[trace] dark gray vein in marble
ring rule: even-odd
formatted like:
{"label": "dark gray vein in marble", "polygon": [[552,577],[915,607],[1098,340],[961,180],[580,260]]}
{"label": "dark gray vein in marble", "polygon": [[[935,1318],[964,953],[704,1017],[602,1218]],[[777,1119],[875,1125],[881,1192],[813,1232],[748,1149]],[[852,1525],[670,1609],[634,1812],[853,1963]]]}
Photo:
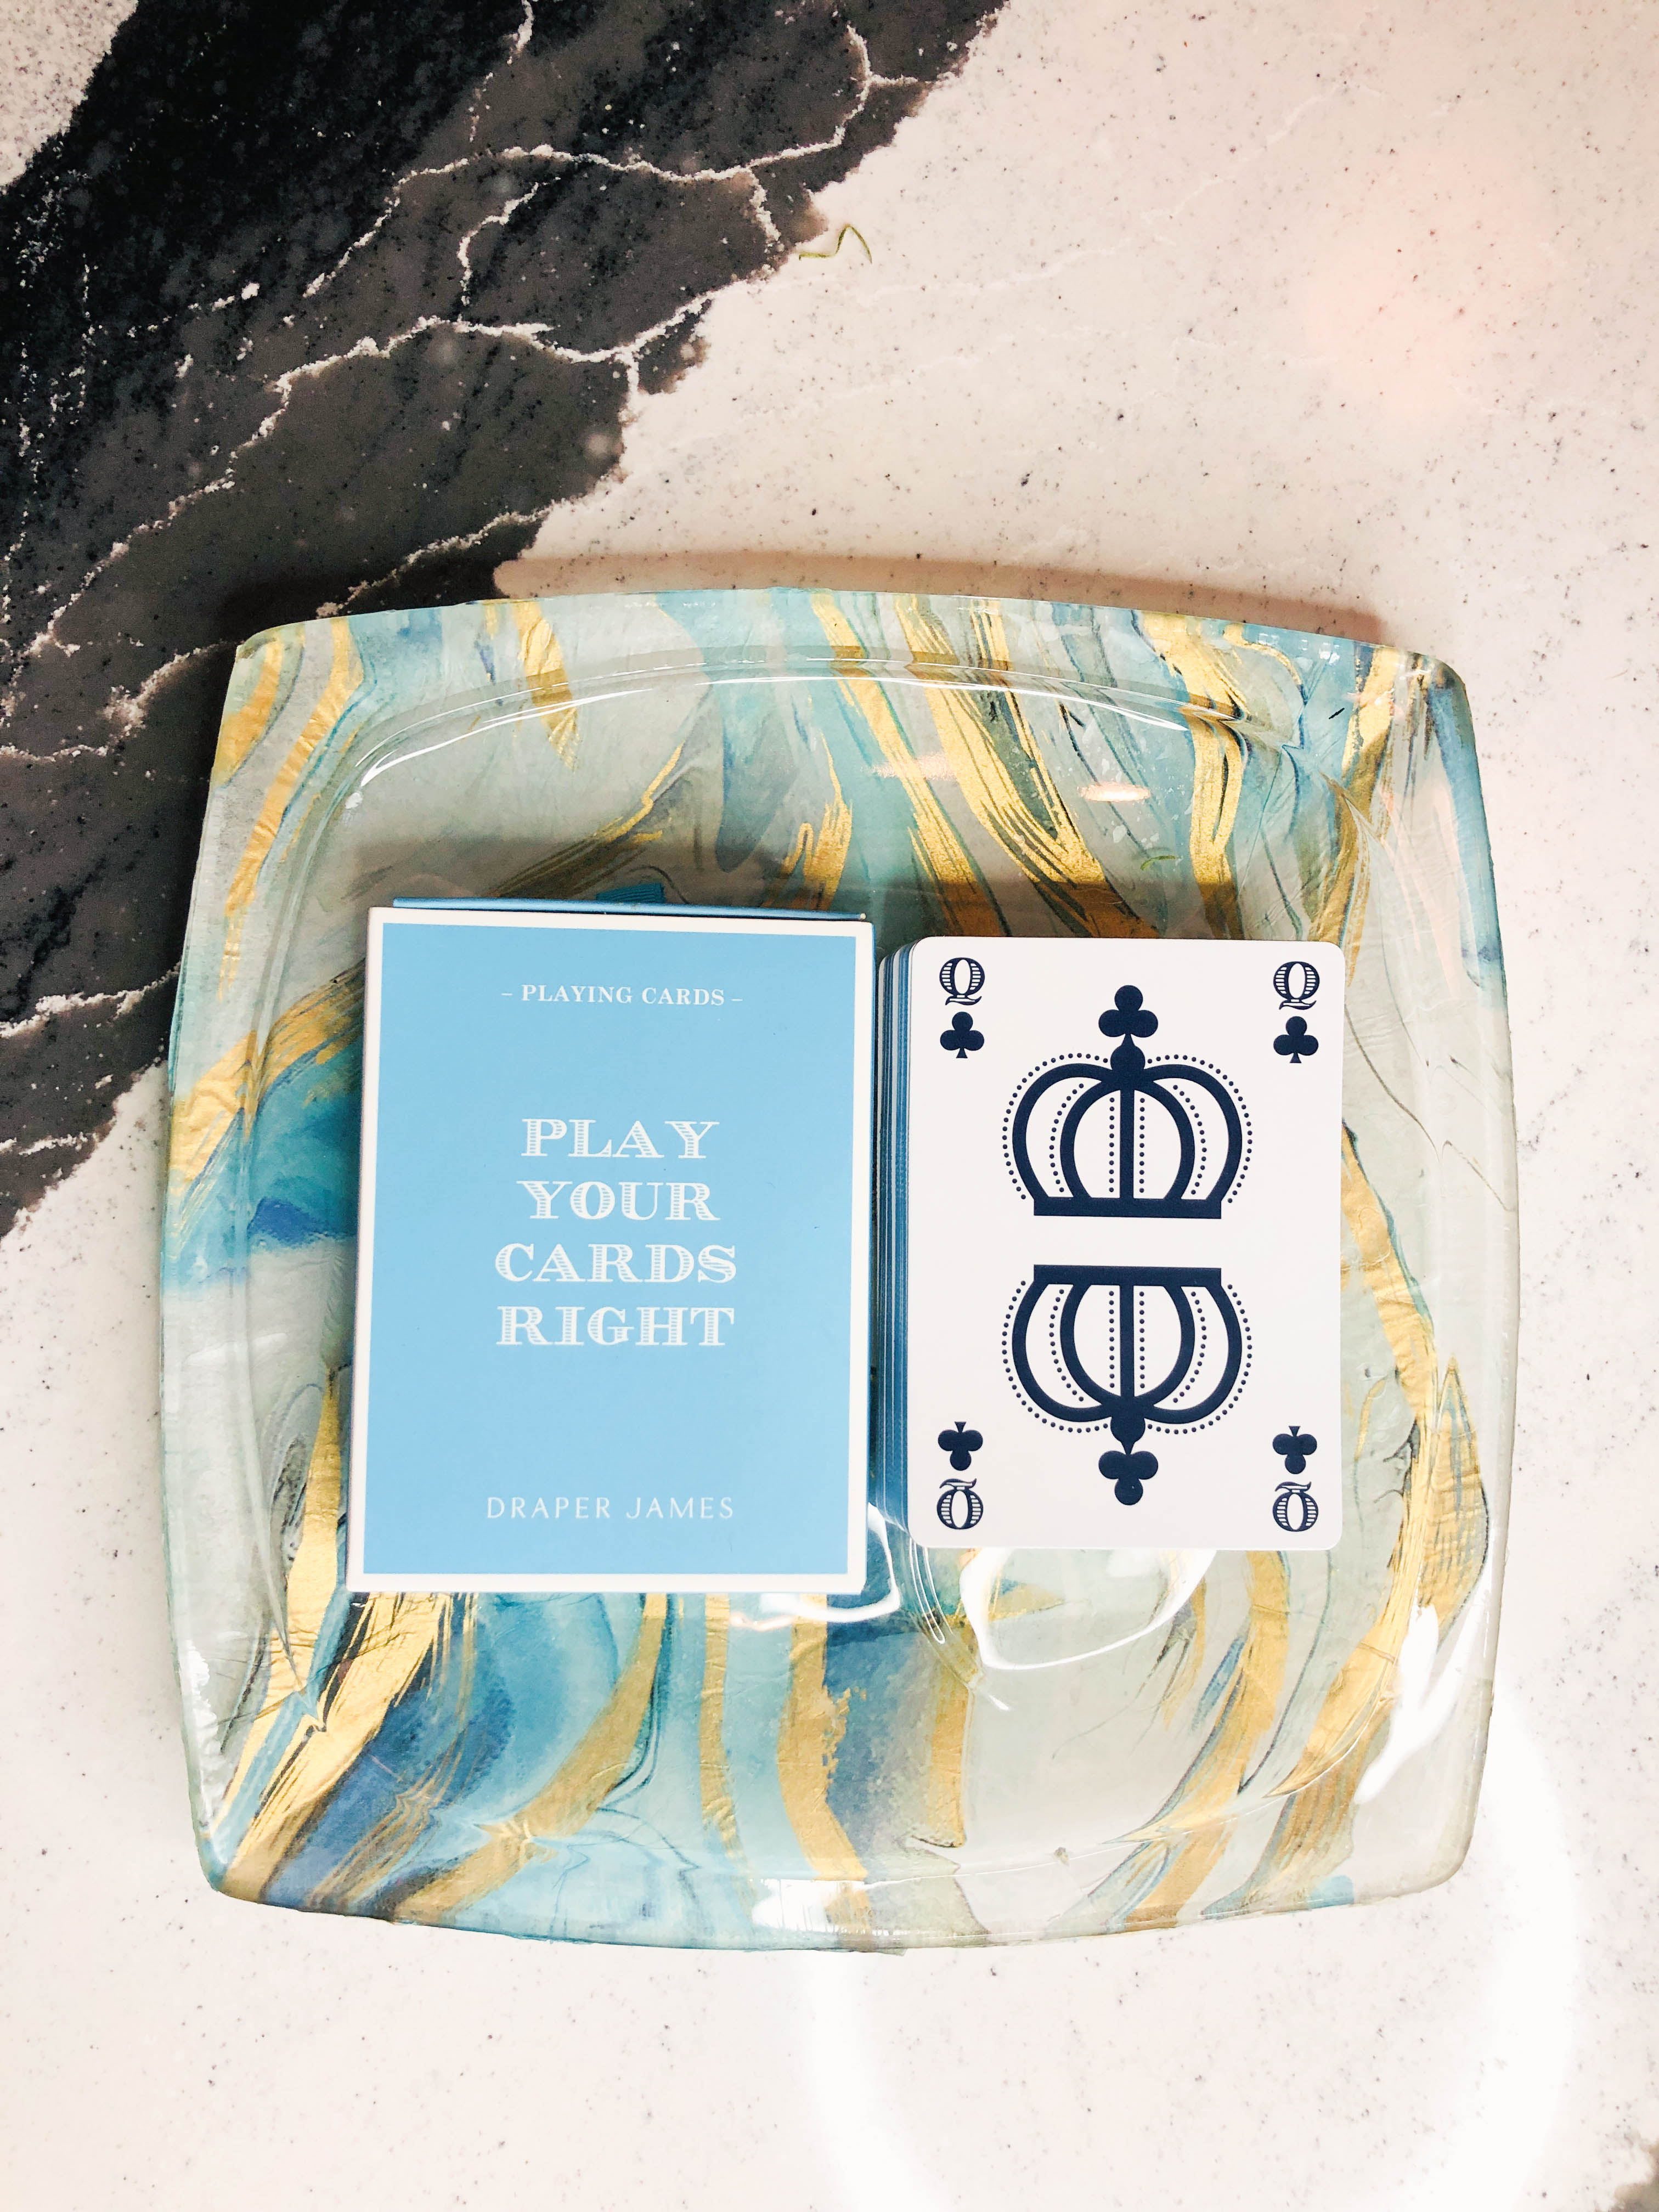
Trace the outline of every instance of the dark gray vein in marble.
{"label": "dark gray vein in marble", "polygon": [[15,434],[0,460],[0,1230],[93,1144],[122,1088],[162,1047],[219,702],[234,642],[257,628],[313,614],[481,596],[554,502],[581,497],[617,462],[634,396],[669,384],[696,355],[698,317],[722,287],[762,274],[817,228],[810,198],[881,143],[962,54],[997,0],[854,0],[841,6],[481,0],[286,7],[138,0],[67,129],[0,199],[0,359]]}

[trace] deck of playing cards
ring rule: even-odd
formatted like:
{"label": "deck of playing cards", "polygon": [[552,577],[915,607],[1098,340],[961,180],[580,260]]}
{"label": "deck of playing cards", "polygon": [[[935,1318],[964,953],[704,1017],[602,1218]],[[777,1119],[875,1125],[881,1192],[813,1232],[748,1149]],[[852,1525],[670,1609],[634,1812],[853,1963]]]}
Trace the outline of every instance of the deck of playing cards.
{"label": "deck of playing cards", "polygon": [[366,982],[361,1221],[351,1436],[349,1587],[371,1590],[857,1590],[864,1582],[868,1454],[870,1158],[872,931],[857,918],[496,902],[413,902],[370,914]]}
{"label": "deck of playing cards", "polygon": [[1178,941],[929,939],[898,953],[883,970],[880,1440],[889,1508],[923,1547],[1322,1549],[1336,1542],[1341,1523],[1339,1258],[1343,963],[1328,945]]}

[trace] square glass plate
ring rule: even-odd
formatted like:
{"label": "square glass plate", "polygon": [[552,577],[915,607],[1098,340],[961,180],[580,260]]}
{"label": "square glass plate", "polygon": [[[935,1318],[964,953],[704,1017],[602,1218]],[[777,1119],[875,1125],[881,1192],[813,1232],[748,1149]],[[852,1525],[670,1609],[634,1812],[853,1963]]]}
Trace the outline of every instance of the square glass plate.
{"label": "square glass plate", "polygon": [[[242,647],[225,708],[179,993],[164,1267],[166,1501],[173,1616],[201,1856],[215,1885],[246,1899],[525,1935],[758,1948],[1004,1942],[1351,1901],[1423,1887],[1458,1865],[1472,1823],[1489,1701],[1511,1423],[1516,1294],[1513,1130],[1503,974],[1475,755],[1462,686],[1433,660],[1326,636],[1073,605],[786,590],[501,602],[296,624]],[[872,916],[883,953],[923,934],[1141,934],[1337,942],[1347,958],[1343,1164],[1344,1535],[1330,1553],[920,1552],[872,1505],[866,1588],[855,1597],[350,1595],[342,1585],[365,914],[393,897],[483,895],[841,909]]]}

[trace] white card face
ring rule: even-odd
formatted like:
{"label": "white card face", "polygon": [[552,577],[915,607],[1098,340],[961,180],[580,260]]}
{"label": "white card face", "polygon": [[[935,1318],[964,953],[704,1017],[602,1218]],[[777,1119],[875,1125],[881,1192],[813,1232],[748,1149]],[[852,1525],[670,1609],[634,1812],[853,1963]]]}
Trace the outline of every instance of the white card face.
{"label": "white card face", "polygon": [[1340,1534],[1340,1204],[1343,962],[1337,948],[1310,944],[934,939],[913,947],[909,963],[905,1429],[908,1528],[921,1545],[1061,1549],[1128,1547],[1271,1550],[1329,1548]]}

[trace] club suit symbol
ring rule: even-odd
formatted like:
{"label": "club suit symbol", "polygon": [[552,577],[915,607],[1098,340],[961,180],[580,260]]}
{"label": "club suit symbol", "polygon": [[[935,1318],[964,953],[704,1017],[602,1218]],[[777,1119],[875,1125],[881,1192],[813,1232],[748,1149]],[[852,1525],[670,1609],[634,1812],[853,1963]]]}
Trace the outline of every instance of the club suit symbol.
{"label": "club suit symbol", "polygon": [[1124,986],[1115,994],[1114,1009],[1102,1014],[1097,1025],[1103,1035],[1130,1040],[1153,1036],[1158,1026],[1158,1017],[1145,1008],[1143,994],[1134,986]]}
{"label": "club suit symbol", "polygon": [[942,1431],[936,1438],[939,1449],[946,1453],[953,1474],[945,1481],[936,1503],[936,1515],[944,1526],[956,1534],[964,1533],[978,1524],[985,1507],[974,1485],[974,1478],[968,1474],[974,1454],[983,1448],[983,1436],[958,1419],[953,1425]]}
{"label": "club suit symbol", "polygon": [[1318,1450],[1317,1438],[1304,1432],[1293,1423],[1286,1431],[1274,1436],[1272,1449],[1284,1460],[1286,1474],[1297,1477],[1304,1473],[1308,1460]]}
{"label": "club suit symbol", "polygon": [[939,1449],[948,1454],[950,1466],[958,1474],[965,1473],[970,1467],[973,1455],[983,1447],[983,1437],[978,1431],[966,1429],[963,1422],[958,1420],[953,1427],[941,1431],[937,1439]]}
{"label": "club suit symbol", "polygon": [[[1135,1504],[1159,1465],[1153,1454],[1134,1450],[1151,1425],[1176,1431],[1206,1420],[1223,1408],[1237,1386],[1245,1361],[1243,1318],[1218,1268],[1038,1264],[1012,1317],[1008,1340],[1010,1358],[1020,1387],[1034,1406],[1053,1420],[1073,1425],[1106,1422],[1121,1450],[1106,1454],[1098,1464],[1122,1504]],[[1097,1313],[1086,1305],[1097,1292],[1107,1301]],[[1086,1327],[1090,1348],[1079,1341]]]}
{"label": "club suit symbol", "polygon": [[1150,1065],[1139,1041],[1154,1035],[1159,1022],[1137,987],[1125,984],[1098,1022],[1103,1034],[1119,1040],[1107,1063],[1079,1058],[1034,1073],[1018,1094],[1008,1138],[1012,1164],[1039,1216],[1217,1220],[1245,1164],[1246,1127],[1243,1109],[1229,1084],[1211,1070],[1180,1059]]}
{"label": "club suit symbol", "polygon": [[1113,1482],[1115,1497],[1121,1504],[1133,1505],[1139,1503],[1144,1492],[1144,1484],[1158,1473],[1158,1461],[1153,1454],[1145,1451],[1111,1451],[1102,1455],[1098,1462],[1100,1474]]}
{"label": "club suit symbol", "polygon": [[953,1015],[949,1029],[940,1035],[939,1042],[946,1051],[954,1053],[959,1061],[964,1060],[969,1054],[981,1049],[985,1041],[983,1035],[974,1025],[972,1016],[964,1011]]}
{"label": "club suit symbol", "polygon": [[1286,1022],[1285,1032],[1273,1040],[1273,1047],[1275,1053],[1291,1060],[1293,1065],[1300,1066],[1304,1059],[1316,1054],[1320,1048],[1319,1041],[1309,1032],[1307,1022],[1299,1015],[1292,1015]]}

